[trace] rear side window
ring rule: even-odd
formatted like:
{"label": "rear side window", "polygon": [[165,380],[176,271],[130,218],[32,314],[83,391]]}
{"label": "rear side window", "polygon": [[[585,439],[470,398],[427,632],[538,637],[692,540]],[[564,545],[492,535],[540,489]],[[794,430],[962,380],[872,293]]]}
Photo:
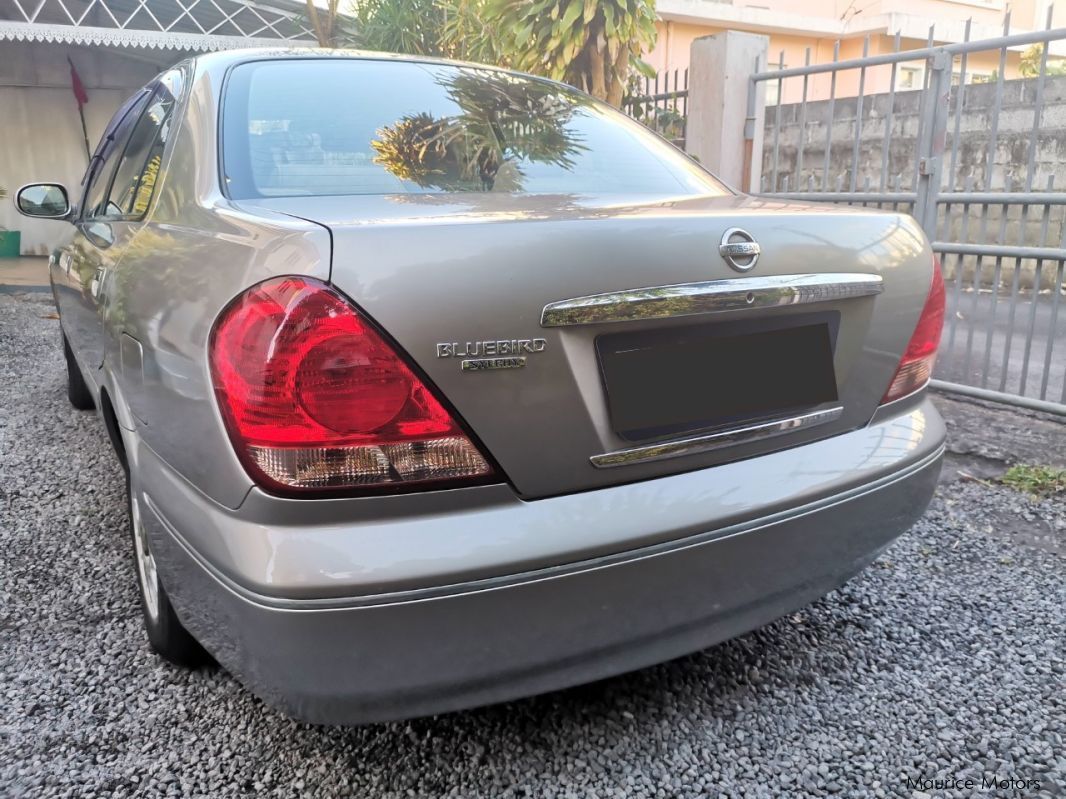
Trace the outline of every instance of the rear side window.
{"label": "rear side window", "polygon": [[154,94],[133,129],[112,183],[105,214],[109,217],[124,217],[141,218],[147,211],[159,173],[163,154],[169,133],[171,116],[175,100],[169,91],[161,87]]}
{"label": "rear side window", "polygon": [[681,153],[613,109],[555,83],[493,70],[407,62],[331,58],[250,62],[234,68],[228,80],[223,113],[223,163],[228,194],[234,198],[309,195],[457,192],[723,194],[729,191]]}
{"label": "rear side window", "polygon": [[103,215],[105,211],[109,189],[133,123],[141,112],[147,100],[147,93],[143,93],[122,107],[110,124],[93,157],[86,175],[82,204],[82,218],[91,218]]}

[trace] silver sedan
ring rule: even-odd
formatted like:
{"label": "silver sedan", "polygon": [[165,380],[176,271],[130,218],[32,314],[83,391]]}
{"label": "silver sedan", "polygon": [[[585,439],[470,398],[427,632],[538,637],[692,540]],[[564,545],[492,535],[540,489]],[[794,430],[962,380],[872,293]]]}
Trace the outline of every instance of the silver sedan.
{"label": "silver sedan", "polygon": [[356,724],[449,711],[594,680],[691,652],[757,627],[830,591],[867,565],[926,509],[939,473],[945,430],[925,391],[939,340],[944,306],[941,272],[919,227],[907,215],[771,201],[737,194],[635,121],[562,84],[484,67],[352,52],[243,51],[203,56],[173,67],[128,101],[113,118],[76,193],[48,182],[25,186],[15,198],[22,213],[70,223],[50,266],[74,407],[97,409],[126,473],[137,576],[148,640],[163,658],[189,666],[213,657],[264,700],[303,720]]}

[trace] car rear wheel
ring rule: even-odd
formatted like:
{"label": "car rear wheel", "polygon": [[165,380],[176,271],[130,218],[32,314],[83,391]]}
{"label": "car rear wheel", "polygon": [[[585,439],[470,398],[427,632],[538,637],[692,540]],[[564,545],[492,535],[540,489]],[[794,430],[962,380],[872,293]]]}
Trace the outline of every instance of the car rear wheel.
{"label": "car rear wheel", "polygon": [[63,334],[62,339],[67,371],[67,391],[69,400],[74,408],[81,410],[90,410],[95,407],[93,398],[89,388],[85,381],[75,360],[67,338]]}
{"label": "car rear wheel", "polygon": [[200,645],[180,622],[159,579],[156,562],[151,550],[143,519],[141,502],[127,479],[127,496],[130,523],[142,614],[149,642],[153,650],[170,663],[185,667],[196,667],[208,661],[209,657]]}

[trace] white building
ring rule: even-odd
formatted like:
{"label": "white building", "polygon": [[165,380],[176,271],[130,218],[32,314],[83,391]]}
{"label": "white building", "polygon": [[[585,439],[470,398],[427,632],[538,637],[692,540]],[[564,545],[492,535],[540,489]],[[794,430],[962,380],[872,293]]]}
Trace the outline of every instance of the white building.
{"label": "white building", "polygon": [[[304,3],[299,0],[0,0],[0,186],[12,194],[19,185],[36,180],[57,181],[76,188],[87,165],[86,144],[70,74],[73,63],[89,97],[83,108],[90,147],[94,147],[109,119],[124,99],[158,73],[189,55],[222,49],[279,44],[312,45],[315,37],[303,16]],[[60,234],[57,224],[18,216],[10,199],[0,202],[0,227],[22,231],[22,254],[47,254]]]}

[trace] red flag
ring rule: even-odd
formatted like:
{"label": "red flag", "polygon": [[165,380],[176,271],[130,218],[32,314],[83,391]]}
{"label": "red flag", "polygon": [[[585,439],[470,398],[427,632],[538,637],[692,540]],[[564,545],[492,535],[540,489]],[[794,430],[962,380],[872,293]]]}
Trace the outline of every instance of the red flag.
{"label": "red flag", "polygon": [[72,86],[72,90],[80,108],[88,102],[88,96],[83,83],[70,58],[68,56],[67,60],[70,65],[70,71]]}

